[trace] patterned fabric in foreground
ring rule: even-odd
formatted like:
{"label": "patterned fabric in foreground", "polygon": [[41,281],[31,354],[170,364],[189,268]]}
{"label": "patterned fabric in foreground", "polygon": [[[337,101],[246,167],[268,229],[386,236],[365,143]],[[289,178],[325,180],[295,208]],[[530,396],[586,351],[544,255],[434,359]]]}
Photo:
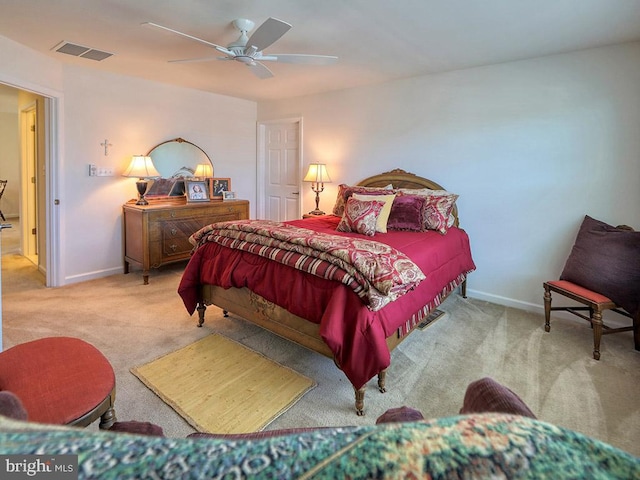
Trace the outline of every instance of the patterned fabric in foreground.
{"label": "patterned fabric in foreground", "polygon": [[324,479],[347,478],[422,478],[445,479],[476,478],[526,478],[537,479],[590,478],[625,479],[640,478],[640,459],[606,444],[574,432],[529,418],[509,415],[489,414],[445,418],[423,422],[388,424],[366,427],[333,428],[257,440],[183,439],[139,436],[119,433],[88,431],[23,423],[0,418],[0,454],[79,454],[79,478],[120,479],[160,478],[164,479],[227,478],[315,478]]}

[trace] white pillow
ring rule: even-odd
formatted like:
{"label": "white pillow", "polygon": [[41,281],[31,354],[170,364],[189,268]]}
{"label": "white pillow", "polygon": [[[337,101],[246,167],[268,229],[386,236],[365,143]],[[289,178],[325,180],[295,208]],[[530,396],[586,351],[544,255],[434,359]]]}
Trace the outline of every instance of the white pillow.
{"label": "white pillow", "polygon": [[396,194],[384,195],[371,195],[354,193],[352,197],[361,201],[375,201],[373,200],[384,202],[384,206],[381,211],[377,219],[376,226],[376,232],[387,233],[387,224],[393,202],[395,198]]}

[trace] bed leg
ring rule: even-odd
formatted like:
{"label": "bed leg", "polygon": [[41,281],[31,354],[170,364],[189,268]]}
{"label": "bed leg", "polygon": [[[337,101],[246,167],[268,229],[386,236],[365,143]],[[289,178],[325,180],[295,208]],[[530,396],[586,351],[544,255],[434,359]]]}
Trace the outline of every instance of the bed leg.
{"label": "bed leg", "polygon": [[354,388],[355,396],[355,402],[356,414],[359,416],[364,416],[364,400],[366,388],[366,384],[358,390]]}
{"label": "bed leg", "polygon": [[387,369],[384,369],[379,372],[378,377],[378,386],[379,390],[382,394],[386,392],[386,385],[385,387],[386,381],[386,377]]}
{"label": "bed leg", "polygon": [[197,307],[198,315],[198,327],[202,327],[203,323],[204,323],[205,317],[206,305],[203,303],[198,303]]}
{"label": "bed leg", "polygon": [[467,284],[467,280],[466,279],[462,282],[461,287],[461,295],[463,298],[467,298],[466,289]]}

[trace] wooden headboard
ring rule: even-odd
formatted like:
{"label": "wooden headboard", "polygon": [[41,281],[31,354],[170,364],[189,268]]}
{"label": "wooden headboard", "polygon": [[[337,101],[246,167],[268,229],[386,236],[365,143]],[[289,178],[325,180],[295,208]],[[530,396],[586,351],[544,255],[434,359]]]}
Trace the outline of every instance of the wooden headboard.
{"label": "wooden headboard", "polygon": [[[371,187],[384,187],[390,184],[395,188],[401,188],[422,189],[427,188],[433,190],[447,190],[439,184],[433,181],[405,171],[401,169],[395,169],[388,172],[369,177],[357,183],[357,185]],[[452,213],[455,218],[455,226],[459,226],[458,210],[455,204]]]}

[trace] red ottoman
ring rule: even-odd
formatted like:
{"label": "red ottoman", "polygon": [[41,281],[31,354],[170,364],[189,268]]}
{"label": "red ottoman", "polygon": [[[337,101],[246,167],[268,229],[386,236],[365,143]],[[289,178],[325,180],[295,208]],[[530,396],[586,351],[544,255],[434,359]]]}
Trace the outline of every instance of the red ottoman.
{"label": "red ottoman", "polygon": [[114,410],[115,392],[115,376],[112,366],[105,356],[92,345],[80,339],[67,337],[49,337],[17,345],[0,353],[0,390],[13,392],[22,402],[31,422],[85,426],[100,418],[100,429],[109,429],[116,419]]}

